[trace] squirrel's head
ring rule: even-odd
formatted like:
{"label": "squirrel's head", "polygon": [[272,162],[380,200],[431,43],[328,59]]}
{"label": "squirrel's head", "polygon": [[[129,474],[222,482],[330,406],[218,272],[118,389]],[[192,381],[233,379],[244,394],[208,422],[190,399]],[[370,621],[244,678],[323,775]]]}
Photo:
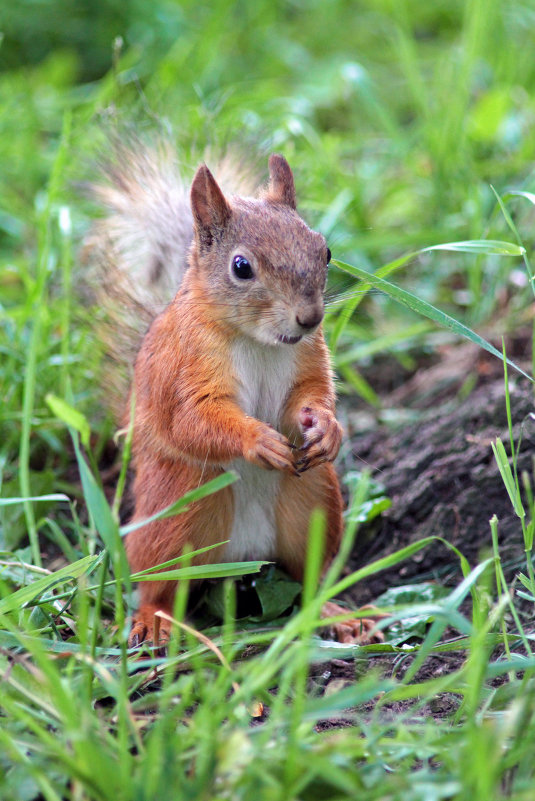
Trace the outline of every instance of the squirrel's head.
{"label": "squirrel's head", "polygon": [[194,225],[194,236],[189,267],[200,279],[212,314],[235,331],[268,345],[294,344],[314,333],[322,321],[324,312],[324,294],[330,252],[322,235],[311,230],[297,213],[293,175],[287,161],[275,153],[269,160],[270,182],[257,198],[225,197],[209,169],[203,164],[197,169],[191,188],[191,203]]}

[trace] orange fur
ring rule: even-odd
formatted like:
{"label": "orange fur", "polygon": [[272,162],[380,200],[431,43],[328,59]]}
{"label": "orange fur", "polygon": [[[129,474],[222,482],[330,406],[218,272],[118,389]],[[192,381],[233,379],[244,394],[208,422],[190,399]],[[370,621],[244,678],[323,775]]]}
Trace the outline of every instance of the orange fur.
{"label": "orange fur", "polygon": [[[186,544],[194,550],[232,538],[230,543],[196,557],[193,563],[210,563],[228,558],[275,559],[295,578],[302,579],[311,511],[318,506],[325,510],[327,521],[325,567],[338,549],[342,528],[342,502],[337,476],[332,464],[340,446],[341,429],[335,417],[335,397],[329,356],[321,328],[327,257],[325,238],[308,228],[295,210],[295,190],[290,167],[281,156],[270,157],[271,184],[257,199],[224,196],[206,165],[196,172],[191,191],[193,238],[181,287],[167,308],[153,321],[137,355],[134,378],[135,406],[133,453],[135,510],[133,521],[141,521],[232,466],[241,476],[240,490],[235,485],[196,503],[179,516],[155,521],[129,534],[126,541],[127,559],[135,572],[180,556]],[[176,586],[171,581],[140,582],[140,606],[129,638],[132,645],[153,637],[154,612],[160,609],[171,614]],[[251,276],[233,272],[236,258],[248,261]],[[169,625],[162,621],[160,631],[165,640]],[[165,254],[165,231],[158,251]],[[173,219],[172,208],[165,219]]]}
{"label": "orange fur", "polygon": [[[236,389],[229,358],[228,333],[205,314],[194,286],[190,291],[188,281],[171,305],[153,324],[142,346],[136,364],[134,385],[136,396],[134,459],[136,474],[134,489],[136,505],[134,521],[146,518],[173,502],[185,493],[223,472],[225,464],[242,457],[254,462],[258,443],[268,426],[245,415],[235,400]],[[325,463],[296,477],[289,465],[277,499],[277,559],[296,579],[302,579],[310,513],[316,506],[323,506],[328,513],[326,564],[337,551],[342,528],[342,502],[336,474],[332,465]],[[131,569],[137,571],[179,556],[186,543],[196,549],[228,539],[233,511],[232,488],[226,489],[199,502],[182,515],[154,522],[130,534],[125,542]],[[322,335],[318,332],[313,343],[299,345],[298,363],[302,365],[283,415],[282,432],[300,444],[303,440],[298,421],[300,407],[312,407],[334,416],[334,396],[327,351]],[[148,617],[144,607],[157,606],[170,613],[175,589],[173,582],[150,582],[140,583],[141,617]],[[225,560],[223,546],[199,556],[193,563],[205,563]]]}

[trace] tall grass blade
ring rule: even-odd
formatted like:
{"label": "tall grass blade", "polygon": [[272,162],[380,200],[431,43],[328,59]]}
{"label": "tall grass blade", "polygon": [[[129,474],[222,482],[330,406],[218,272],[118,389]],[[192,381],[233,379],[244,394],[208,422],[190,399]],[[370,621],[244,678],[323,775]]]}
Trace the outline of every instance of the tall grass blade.
{"label": "tall grass blade", "polygon": [[34,496],[27,498],[18,497],[10,498],[0,498],[0,506],[8,506],[23,503],[30,500],[32,503],[39,502],[62,501],[69,501],[68,496],[60,493],[52,493],[46,495],[38,496]]}
{"label": "tall grass blade", "polygon": [[[457,335],[465,338],[502,360],[503,356],[493,345],[469,328],[427,302],[417,297],[411,293],[379,277],[354,266],[335,260],[336,266],[372,286],[376,287],[406,307],[448,329]],[[508,364],[532,382],[535,380],[530,376],[515,363],[507,358]],[[427,249],[447,249],[443,246],[435,246]],[[471,243],[452,243],[458,245],[469,244]],[[509,245],[510,248],[516,248],[520,250],[517,246]],[[509,243],[499,243],[505,246]],[[512,251],[509,255],[513,255]]]}
{"label": "tall grass blade", "polygon": [[503,443],[499,437],[491,445],[497,464],[498,468],[516,514],[522,521],[525,517],[525,512],[520,495],[519,487],[515,481]]}
{"label": "tall grass blade", "polygon": [[145,526],[154,521],[176,515],[186,510],[189,505],[221,490],[238,480],[238,474],[232,471],[228,471],[203,485],[202,486],[188,492],[177,501],[146,519],[129,524],[120,527],[121,537],[129,533]]}

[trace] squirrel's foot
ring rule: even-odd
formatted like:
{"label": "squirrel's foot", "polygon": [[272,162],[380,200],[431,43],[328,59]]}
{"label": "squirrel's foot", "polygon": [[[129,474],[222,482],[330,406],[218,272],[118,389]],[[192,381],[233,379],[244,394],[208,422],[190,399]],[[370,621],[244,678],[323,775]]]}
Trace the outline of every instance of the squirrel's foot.
{"label": "squirrel's foot", "polygon": [[154,614],[159,611],[164,611],[168,613],[168,609],[163,609],[156,605],[143,605],[135,614],[132,627],[128,640],[128,646],[132,648],[136,648],[145,643],[158,649],[165,649],[169,641],[171,630],[171,624],[166,620]]}
{"label": "squirrel's foot", "polygon": [[304,443],[299,451],[299,456],[296,462],[296,467],[300,473],[321,463],[333,461],[336,457],[340,447],[342,436],[342,429],[332,412],[325,410],[316,410],[309,407],[303,407],[299,413],[299,423],[304,439]]}
{"label": "squirrel's foot", "polygon": [[366,611],[370,613],[369,617],[359,617],[341,622],[329,623],[329,618],[349,613],[350,610],[334,602],[328,602],[323,605],[321,616],[326,619],[325,626],[329,626],[334,635],[334,639],[341,643],[361,645],[384,642],[384,633],[376,628],[377,622],[389,616],[378,611],[371,605],[363,606],[358,612]]}

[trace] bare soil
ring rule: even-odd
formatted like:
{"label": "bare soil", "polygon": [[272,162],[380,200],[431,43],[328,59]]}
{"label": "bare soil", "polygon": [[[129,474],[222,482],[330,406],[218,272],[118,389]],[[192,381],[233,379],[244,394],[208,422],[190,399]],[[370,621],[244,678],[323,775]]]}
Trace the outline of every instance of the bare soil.
{"label": "bare soil", "polygon": [[[355,569],[425,537],[435,535],[443,538],[459,549],[473,566],[491,549],[490,517],[497,515],[501,560],[510,578],[525,558],[521,526],[512,506],[494,459],[491,444],[499,436],[510,454],[510,445],[503,369],[499,361],[470,345],[464,345],[447,351],[439,362],[420,371],[385,397],[383,408],[389,408],[390,416],[403,405],[403,413],[412,412],[415,418],[409,423],[390,427],[380,423],[372,432],[356,433],[351,438],[352,454],[356,464],[361,460],[371,466],[375,478],[382,483],[393,505],[381,518],[359,532],[350,567]],[[352,603],[367,603],[391,586],[434,579],[443,584],[455,584],[461,577],[459,561],[448,547],[437,542],[397,568],[380,573],[357,585],[351,593]],[[513,439],[517,453],[517,471],[532,474],[535,451],[535,421],[534,392],[532,384],[509,368],[509,392]],[[472,375],[475,386],[464,399],[459,398],[467,375]]]}

